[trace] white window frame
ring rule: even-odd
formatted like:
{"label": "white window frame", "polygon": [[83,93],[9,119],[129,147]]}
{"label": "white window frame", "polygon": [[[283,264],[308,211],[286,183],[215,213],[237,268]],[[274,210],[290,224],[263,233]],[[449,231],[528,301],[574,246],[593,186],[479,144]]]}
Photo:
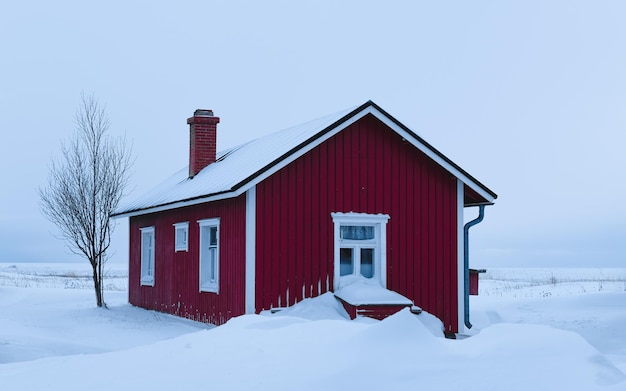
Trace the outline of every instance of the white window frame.
{"label": "white window frame", "polygon": [[175,252],[183,251],[188,252],[188,228],[189,222],[182,222],[173,224],[175,231],[174,239],[175,243]]}
{"label": "white window frame", "polygon": [[[335,290],[339,289],[344,281],[354,280],[354,278],[365,278],[360,275],[360,252],[356,249],[367,248],[374,248],[374,270],[372,278],[366,280],[379,282],[382,287],[386,288],[386,225],[390,217],[386,214],[373,214],[349,212],[350,213],[335,212],[331,214],[334,225],[334,281],[333,286]],[[340,226],[373,226],[375,235],[374,239],[365,241],[351,240],[343,240],[340,236]],[[354,264],[354,271],[352,275],[348,276],[340,276],[340,249],[343,248],[353,248]]]}
{"label": "white window frame", "polygon": [[[140,228],[140,255],[141,259],[140,272],[140,285],[145,286],[154,286],[155,282],[155,229],[154,226]],[[148,248],[145,247],[144,236],[150,237]]]}
{"label": "white window frame", "polygon": [[[209,219],[198,220],[199,228],[199,288],[200,292],[208,292],[219,293],[220,251],[220,218],[211,218]],[[212,261],[210,258],[210,252],[202,246],[210,239],[203,236],[213,227],[216,227],[217,242],[215,246],[215,257]],[[204,277],[205,268],[212,266],[210,261],[214,262],[215,274],[215,280],[209,280]]]}

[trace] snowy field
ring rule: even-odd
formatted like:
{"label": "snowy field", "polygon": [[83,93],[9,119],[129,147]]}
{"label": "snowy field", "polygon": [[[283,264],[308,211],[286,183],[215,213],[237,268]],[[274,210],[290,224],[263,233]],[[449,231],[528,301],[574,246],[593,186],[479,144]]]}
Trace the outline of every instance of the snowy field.
{"label": "snowy field", "polygon": [[110,266],[105,297],[109,310],[96,308],[87,264],[0,264],[0,390],[168,390],[186,388],[240,390],[626,390],[626,269],[492,269],[481,276],[480,296],[471,297],[471,337],[457,341],[441,338],[439,321],[426,313],[416,316],[404,311],[381,322],[368,319],[350,320],[331,295],[305,301],[279,314],[242,316],[218,328],[126,305],[127,274],[124,266]]}

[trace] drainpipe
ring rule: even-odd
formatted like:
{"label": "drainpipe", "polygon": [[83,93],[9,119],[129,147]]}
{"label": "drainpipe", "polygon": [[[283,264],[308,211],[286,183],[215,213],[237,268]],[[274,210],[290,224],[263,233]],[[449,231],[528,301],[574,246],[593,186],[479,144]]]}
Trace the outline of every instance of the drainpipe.
{"label": "drainpipe", "polygon": [[464,323],[467,328],[470,329],[472,328],[469,318],[469,229],[473,226],[479,224],[483,220],[484,216],[484,211],[485,205],[479,205],[479,214],[477,218],[469,222],[464,225]]}

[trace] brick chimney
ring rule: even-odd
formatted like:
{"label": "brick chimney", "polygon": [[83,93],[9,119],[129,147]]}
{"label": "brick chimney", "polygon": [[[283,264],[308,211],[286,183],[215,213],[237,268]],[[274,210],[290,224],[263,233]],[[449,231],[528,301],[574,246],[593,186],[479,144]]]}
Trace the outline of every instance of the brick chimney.
{"label": "brick chimney", "polygon": [[220,119],[214,116],[212,110],[197,109],[194,113],[193,117],[187,119],[190,128],[189,178],[192,178],[206,166],[216,161],[216,129]]}

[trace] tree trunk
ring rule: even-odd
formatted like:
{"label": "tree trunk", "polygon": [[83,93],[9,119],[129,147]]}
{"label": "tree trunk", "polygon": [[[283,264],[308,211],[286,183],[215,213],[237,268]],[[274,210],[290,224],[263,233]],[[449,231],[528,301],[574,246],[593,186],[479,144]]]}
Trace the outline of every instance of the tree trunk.
{"label": "tree trunk", "polygon": [[93,278],[97,304],[98,308],[103,306],[102,287],[102,281],[98,272],[98,268],[96,263],[93,264]]}

